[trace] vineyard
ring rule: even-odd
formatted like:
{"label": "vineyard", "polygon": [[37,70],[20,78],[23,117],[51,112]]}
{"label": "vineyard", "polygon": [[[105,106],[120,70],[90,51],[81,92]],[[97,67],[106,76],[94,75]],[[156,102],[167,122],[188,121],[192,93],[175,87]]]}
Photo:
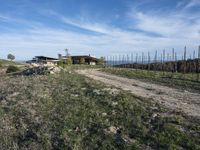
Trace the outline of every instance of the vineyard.
{"label": "vineyard", "polygon": [[160,71],[164,73],[165,72],[171,72],[173,77],[173,73],[181,73],[183,76],[180,78],[184,78],[186,73],[187,74],[192,74],[194,82],[195,81],[199,81],[200,79],[200,47],[199,45],[198,52],[194,50],[192,54],[188,53],[186,48],[185,46],[183,54],[177,54],[174,49],[169,53],[168,54],[165,49],[159,55],[157,50],[154,55],[153,57],[149,52],[146,54],[142,53],[141,55],[137,54],[132,54],[113,56],[108,56],[104,59],[106,59],[106,66],[109,67],[125,68],[129,68],[152,71]]}

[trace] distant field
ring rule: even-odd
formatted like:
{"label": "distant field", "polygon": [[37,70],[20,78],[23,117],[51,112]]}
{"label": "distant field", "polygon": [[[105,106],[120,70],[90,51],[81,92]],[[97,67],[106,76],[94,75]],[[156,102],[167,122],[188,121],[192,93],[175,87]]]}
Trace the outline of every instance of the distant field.
{"label": "distant field", "polygon": [[200,123],[199,119],[186,116],[178,112],[166,109],[154,102],[143,98],[137,97],[131,94],[112,87],[108,87],[95,81],[75,73],[72,70],[55,75],[35,76],[25,77],[19,76],[17,77],[13,76],[0,78],[0,149],[79,149],[77,150],[86,149],[148,149],[149,147],[153,149],[200,149]]}
{"label": "distant field", "polygon": [[160,84],[185,90],[200,92],[200,81],[196,81],[197,75],[197,74],[188,73],[184,75],[181,73],[162,72],[160,71],[151,71],[135,69],[125,68],[104,68],[100,70],[102,71],[113,74],[129,78],[138,79],[143,81],[147,81]]}

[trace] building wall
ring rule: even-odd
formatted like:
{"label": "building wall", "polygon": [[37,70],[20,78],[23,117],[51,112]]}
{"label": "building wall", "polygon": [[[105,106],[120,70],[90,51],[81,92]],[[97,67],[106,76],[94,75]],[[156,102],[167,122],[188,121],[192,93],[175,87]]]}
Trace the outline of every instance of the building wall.
{"label": "building wall", "polygon": [[91,62],[88,64],[92,65],[96,65],[96,62]]}

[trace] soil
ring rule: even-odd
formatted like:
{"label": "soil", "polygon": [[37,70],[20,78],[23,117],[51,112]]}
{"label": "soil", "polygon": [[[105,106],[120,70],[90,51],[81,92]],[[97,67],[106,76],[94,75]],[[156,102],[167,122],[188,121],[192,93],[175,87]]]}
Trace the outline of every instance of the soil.
{"label": "soil", "polygon": [[147,82],[140,81],[138,80],[125,78],[114,75],[108,74],[100,71],[96,69],[87,69],[85,70],[77,70],[76,72],[82,75],[84,75],[95,80],[100,81],[108,85],[114,86],[123,90],[129,91],[135,95],[141,97],[147,98],[167,107],[168,108],[175,110],[177,112],[181,112],[190,116],[196,117],[200,118],[200,94],[187,91],[181,91],[181,90],[169,87],[156,84],[154,84]]}

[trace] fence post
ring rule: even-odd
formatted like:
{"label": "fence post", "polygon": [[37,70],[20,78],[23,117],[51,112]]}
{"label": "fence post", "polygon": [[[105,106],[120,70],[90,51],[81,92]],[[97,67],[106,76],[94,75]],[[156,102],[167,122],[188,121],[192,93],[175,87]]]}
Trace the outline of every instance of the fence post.
{"label": "fence post", "polygon": [[187,68],[186,64],[187,66],[186,58],[186,54],[187,56],[186,51],[186,45],[184,48],[184,75],[186,72],[186,66]]}
{"label": "fence post", "polygon": [[162,68],[163,74],[164,76],[165,68],[165,48],[163,51],[163,67]]}
{"label": "fence post", "polygon": [[197,81],[199,81],[200,75],[199,76],[200,72],[200,45],[198,48],[198,56],[197,63],[198,61],[197,66]]}
{"label": "fence post", "polygon": [[136,53],[136,71],[138,67],[138,53]]}
{"label": "fence post", "polygon": [[200,59],[200,47],[199,45],[198,54],[198,59]]}
{"label": "fence post", "polygon": [[154,71],[158,70],[157,69],[157,49],[155,52],[154,65]]}
{"label": "fence post", "polygon": [[127,68],[130,68],[129,63],[130,63],[129,56],[127,53]]}
{"label": "fence post", "polygon": [[133,68],[133,53],[131,53],[131,68]]}
{"label": "fence post", "polygon": [[144,53],[142,51],[142,69],[143,71],[144,59]]}
{"label": "fence post", "polygon": [[106,66],[107,68],[109,64],[108,63],[108,56],[106,56]]}
{"label": "fence post", "polygon": [[175,66],[174,57],[176,56],[174,54],[175,52],[173,47],[172,52],[172,72],[175,72]]}
{"label": "fence post", "polygon": [[178,61],[177,63],[178,60],[177,59],[177,53],[175,51],[175,72],[177,72]]}
{"label": "fence post", "polygon": [[124,68],[124,55],[122,55],[122,68]]}
{"label": "fence post", "polygon": [[150,53],[148,51],[148,71],[150,71]]}

